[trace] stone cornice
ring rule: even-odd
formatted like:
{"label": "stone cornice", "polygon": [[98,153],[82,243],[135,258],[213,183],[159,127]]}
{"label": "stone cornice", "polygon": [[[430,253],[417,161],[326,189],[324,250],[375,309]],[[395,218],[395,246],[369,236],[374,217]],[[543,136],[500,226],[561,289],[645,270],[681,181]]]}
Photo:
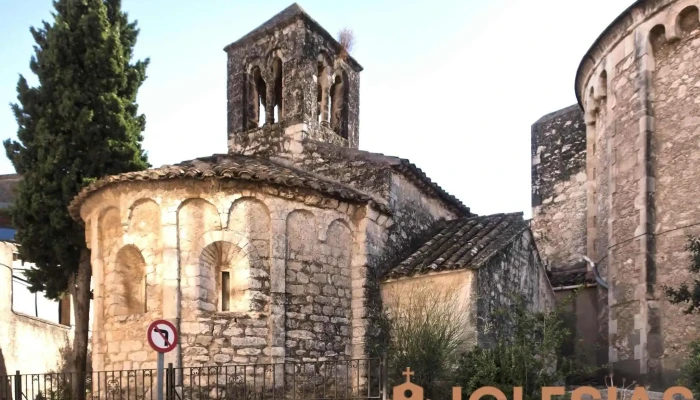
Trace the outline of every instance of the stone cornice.
{"label": "stone cornice", "polygon": [[583,100],[583,89],[586,84],[598,65],[604,60],[608,53],[626,37],[630,34],[641,24],[652,17],[665,8],[677,0],[637,0],[619,15],[598,37],[586,53],[580,63],[576,73],[575,84],[575,92],[579,106],[584,107]]}

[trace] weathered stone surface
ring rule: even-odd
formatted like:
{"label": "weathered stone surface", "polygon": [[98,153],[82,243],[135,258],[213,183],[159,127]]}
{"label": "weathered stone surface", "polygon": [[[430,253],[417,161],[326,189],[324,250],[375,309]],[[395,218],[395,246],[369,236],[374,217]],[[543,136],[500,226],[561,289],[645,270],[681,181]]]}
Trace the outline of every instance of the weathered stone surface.
{"label": "weathered stone surface", "polygon": [[[700,26],[697,5],[675,0],[637,1],[605,30],[583,59],[576,77],[576,94],[584,114],[586,147],[584,152],[579,141],[570,144],[570,132],[550,129],[558,123],[556,118],[533,127],[533,225],[543,257],[551,260],[552,266],[569,264],[572,254],[583,249],[596,263],[611,289],[599,291],[598,344],[605,350],[597,355],[600,363],[611,362],[616,375],[661,388],[674,382],[687,345],[700,329],[691,319],[682,318],[680,307],[670,305],[664,295],[662,285],[676,286],[689,280],[686,269],[685,235],[700,233],[693,225],[700,217],[694,204],[697,197],[697,140],[699,117],[696,101],[700,96],[696,85],[700,71],[694,61],[700,45]],[[586,157],[585,177],[586,195],[584,214],[579,188],[584,180],[579,168]],[[580,234],[582,213],[586,221],[585,235]],[[562,175],[562,164],[570,168]],[[543,157],[554,154],[560,158]]]}
{"label": "weathered stone surface", "polygon": [[577,104],[542,117],[532,127],[531,151],[532,161],[532,228],[544,263],[550,268],[556,270],[566,269],[580,260],[580,256],[586,254],[586,132],[582,112]]}
{"label": "weathered stone surface", "polygon": [[[305,125],[304,134],[316,140],[327,141],[339,146],[357,148],[359,140],[359,73],[363,68],[351,57],[339,57],[340,45],[332,36],[310,18],[298,5],[294,4],[251,33],[226,47],[228,58],[228,125],[230,149],[236,152],[245,152],[259,155],[294,149],[298,145],[301,131],[285,129],[301,123]],[[265,124],[259,131],[250,131],[262,124],[263,119],[258,117],[259,104],[265,108]],[[266,91],[259,86],[271,88]],[[259,76],[255,76],[256,71],[260,71]],[[274,112],[277,107],[277,120]]]}

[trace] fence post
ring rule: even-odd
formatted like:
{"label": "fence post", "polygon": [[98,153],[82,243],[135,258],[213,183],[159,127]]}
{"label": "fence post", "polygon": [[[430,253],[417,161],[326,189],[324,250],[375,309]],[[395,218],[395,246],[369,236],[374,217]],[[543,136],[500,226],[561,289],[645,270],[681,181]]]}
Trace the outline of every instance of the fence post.
{"label": "fence post", "polygon": [[20,372],[21,371],[17,370],[15,376],[14,399],[17,400],[21,400],[22,395],[21,376]]}
{"label": "fence post", "polygon": [[166,376],[166,400],[174,400],[175,384],[174,386],[175,377],[173,363],[168,363],[167,371]]}

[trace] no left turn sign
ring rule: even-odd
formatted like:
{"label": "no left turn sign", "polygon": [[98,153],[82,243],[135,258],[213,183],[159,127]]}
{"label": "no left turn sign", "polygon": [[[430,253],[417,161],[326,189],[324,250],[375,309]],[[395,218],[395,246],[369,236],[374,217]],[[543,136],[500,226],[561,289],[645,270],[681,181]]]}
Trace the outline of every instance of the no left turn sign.
{"label": "no left turn sign", "polygon": [[156,351],[160,353],[166,353],[172,351],[176,346],[178,342],[177,330],[173,324],[165,320],[156,320],[149,325],[147,332],[147,338],[150,346]]}

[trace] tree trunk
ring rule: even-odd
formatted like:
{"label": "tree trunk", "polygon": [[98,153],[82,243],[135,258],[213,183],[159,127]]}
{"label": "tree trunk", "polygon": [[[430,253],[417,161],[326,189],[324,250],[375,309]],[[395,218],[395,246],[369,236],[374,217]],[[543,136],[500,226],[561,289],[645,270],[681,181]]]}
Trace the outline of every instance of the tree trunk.
{"label": "tree trunk", "polygon": [[72,386],[73,398],[77,400],[85,400],[86,396],[86,386],[88,335],[89,331],[90,301],[91,264],[90,263],[90,251],[86,248],[81,250],[81,255],[77,273],[71,278],[70,289],[74,305],[75,327],[73,347],[73,367],[75,373]]}

